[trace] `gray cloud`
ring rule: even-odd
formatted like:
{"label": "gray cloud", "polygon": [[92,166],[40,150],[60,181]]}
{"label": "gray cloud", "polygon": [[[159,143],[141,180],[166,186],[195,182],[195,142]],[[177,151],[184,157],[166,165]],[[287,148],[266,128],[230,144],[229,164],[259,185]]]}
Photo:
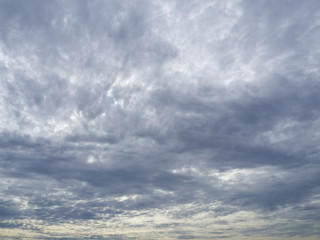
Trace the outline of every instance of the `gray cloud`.
{"label": "gray cloud", "polygon": [[318,71],[319,1],[225,1],[92,1],[57,1],[48,3],[41,1],[1,1],[0,6],[0,163],[1,181],[0,196],[1,228],[20,231],[34,239],[132,239],[151,238],[200,239],[231,238],[242,235],[253,239],[260,236],[283,238],[297,236],[306,238],[319,235],[319,161],[319,93],[320,88]]}

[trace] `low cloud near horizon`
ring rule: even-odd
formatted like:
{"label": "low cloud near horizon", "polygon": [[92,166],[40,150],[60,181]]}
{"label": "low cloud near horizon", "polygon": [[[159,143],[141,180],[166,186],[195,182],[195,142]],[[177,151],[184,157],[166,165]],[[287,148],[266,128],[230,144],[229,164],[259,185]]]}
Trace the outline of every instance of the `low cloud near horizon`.
{"label": "low cloud near horizon", "polygon": [[138,0],[80,1],[0,0],[0,239],[285,239],[315,240],[320,238],[320,71],[319,67],[320,51],[320,2],[316,0],[299,1],[256,0],[216,1],[210,0],[170,1],[166,0],[156,1]]}

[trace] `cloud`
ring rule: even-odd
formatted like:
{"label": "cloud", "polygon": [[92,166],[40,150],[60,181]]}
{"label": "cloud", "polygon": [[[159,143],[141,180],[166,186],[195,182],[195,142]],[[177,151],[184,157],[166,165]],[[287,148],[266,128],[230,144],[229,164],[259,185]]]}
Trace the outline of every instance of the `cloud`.
{"label": "cloud", "polygon": [[140,1],[71,1],[67,2],[19,1],[2,1],[0,9],[0,157],[1,187],[0,193],[1,229],[21,231],[19,236],[64,239],[139,239],[143,238],[204,239],[246,237],[301,237],[307,239],[319,235],[319,166],[318,159],[320,86],[318,68],[318,1],[203,1]]}

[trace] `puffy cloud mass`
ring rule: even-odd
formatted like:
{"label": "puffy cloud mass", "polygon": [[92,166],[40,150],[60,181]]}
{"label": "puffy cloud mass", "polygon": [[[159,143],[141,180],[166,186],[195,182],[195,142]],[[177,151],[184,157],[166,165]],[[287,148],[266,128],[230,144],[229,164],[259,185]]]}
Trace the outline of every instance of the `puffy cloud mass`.
{"label": "puffy cloud mass", "polygon": [[77,1],[1,0],[0,6],[0,238],[7,239],[244,239],[318,239],[320,235],[320,147],[320,72],[319,68],[320,2],[316,0],[300,1],[257,0],[215,1],[211,0],[169,1],[165,0],[153,1],[141,0]]}

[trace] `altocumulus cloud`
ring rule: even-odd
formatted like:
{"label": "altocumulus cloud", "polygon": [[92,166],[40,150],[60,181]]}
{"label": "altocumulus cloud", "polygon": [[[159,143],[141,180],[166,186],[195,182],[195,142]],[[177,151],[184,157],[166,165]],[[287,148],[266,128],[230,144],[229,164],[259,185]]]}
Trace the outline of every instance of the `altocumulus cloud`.
{"label": "altocumulus cloud", "polygon": [[7,239],[255,239],[318,239],[320,235],[320,167],[319,163],[320,121],[320,73],[319,69],[320,1],[280,0],[192,1],[35,1],[0,0],[0,238]]}

